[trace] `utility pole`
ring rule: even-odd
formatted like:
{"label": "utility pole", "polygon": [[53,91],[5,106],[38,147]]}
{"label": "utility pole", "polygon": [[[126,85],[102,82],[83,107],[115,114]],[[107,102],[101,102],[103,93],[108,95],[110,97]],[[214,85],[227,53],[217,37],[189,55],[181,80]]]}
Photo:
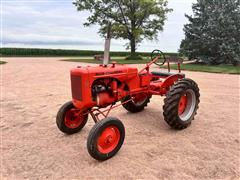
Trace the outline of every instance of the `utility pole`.
{"label": "utility pole", "polygon": [[110,58],[110,50],[111,36],[111,23],[109,23],[107,31],[107,35],[105,41],[104,57],[103,61],[103,65],[106,66],[108,65]]}

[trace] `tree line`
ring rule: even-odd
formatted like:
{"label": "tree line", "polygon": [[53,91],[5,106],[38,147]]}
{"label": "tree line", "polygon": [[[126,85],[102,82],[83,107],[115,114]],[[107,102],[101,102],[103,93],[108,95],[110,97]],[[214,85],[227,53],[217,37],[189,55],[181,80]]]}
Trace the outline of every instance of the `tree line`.
{"label": "tree line", "polygon": [[[0,48],[0,55],[3,56],[47,56],[89,56],[93,57],[95,55],[99,55],[103,54],[103,51],[99,51],[83,50],[73,50],[53,49],[49,49],[29,48]],[[124,57],[128,56],[132,53],[128,52],[110,52],[111,56],[115,56]],[[149,52],[137,52],[137,55],[145,57],[150,57],[151,53]],[[178,56],[178,53],[166,53],[167,56]]]}

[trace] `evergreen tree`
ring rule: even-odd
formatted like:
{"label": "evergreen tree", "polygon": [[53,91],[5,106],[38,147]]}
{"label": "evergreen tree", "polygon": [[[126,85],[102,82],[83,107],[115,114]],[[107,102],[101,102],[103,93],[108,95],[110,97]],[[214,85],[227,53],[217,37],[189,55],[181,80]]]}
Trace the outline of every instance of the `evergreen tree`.
{"label": "evergreen tree", "polygon": [[189,23],[184,26],[185,35],[185,39],[181,43],[179,51],[189,57],[189,59],[199,59],[207,63],[212,64],[228,64],[230,63],[234,65],[240,64],[240,0],[197,0],[197,3],[193,4],[192,8],[193,10],[193,16],[185,15],[188,19]]}

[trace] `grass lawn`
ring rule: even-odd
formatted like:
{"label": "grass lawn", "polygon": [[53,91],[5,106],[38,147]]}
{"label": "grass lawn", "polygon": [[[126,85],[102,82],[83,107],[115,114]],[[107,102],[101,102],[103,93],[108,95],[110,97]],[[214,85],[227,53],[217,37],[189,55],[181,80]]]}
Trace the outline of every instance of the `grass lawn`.
{"label": "grass lawn", "polygon": [[[192,63],[190,64],[182,64],[181,67],[182,70],[195,71],[203,72],[216,73],[239,74],[240,74],[240,66],[224,65],[213,65],[215,66],[209,65],[203,65]],[[112,60],[115,61],[120,64],[145,64],[149,62],[150,61],[149,57],[143,57],[143,60],[125,60],[125,57],[112,57]],[[81,57],[83,58],[75,57],[77,58],[72,58],[63,60],[63,61],[78,62],[93,63],[97,64],[101,64],[103,62],[95,60],[91,57],[87,58],[85,57]],[[171,69],[178,69],[176,64],[172,64],[174,65],[171,65]],[[166,64],[163,68],[167,68]]]}
{"label": "grass lawn", "polygon": [[0,65],[3,64],[7,63],[8,62],[2,61],[0,61]]}
{"label": "grass lawn", "polygon": [[[195,71],[204,72],[215,73],[219,73],[236,74],[240,74],[240,66],[224,65],[202,65],[193,63],[191,64],[182,64],[181,67],[182,70]],[[177,65],[173,64],[175,65],[171,65],[171,68],[174,69],[178,69]]]}

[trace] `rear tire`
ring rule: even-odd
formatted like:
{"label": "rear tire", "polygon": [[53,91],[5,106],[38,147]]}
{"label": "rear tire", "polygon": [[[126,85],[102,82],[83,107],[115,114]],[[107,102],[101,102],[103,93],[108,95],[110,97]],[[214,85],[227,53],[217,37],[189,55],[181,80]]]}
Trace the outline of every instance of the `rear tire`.
{"label": "rear tire", "polygon": [[[146,95],[142,95],[145,96],[142,100],[140,97],[140,101],[138,100],[134,100],[133,98],[133,100],[128,102],[124,104],[121,105],[128,111],[132,113],[136,113],[141,111],[144,110],[144,109],[150,101],[150,98],[152,98]],[[122,101],[122,103],[123,103],[131,99],[133,97],[129,95],[125,97]],[[140,95],[142,94],[138,94],[138,96]]]}
{"label": "rear tire", "polygon": [[178,130],[187,128],[191,123],[191,122],[196,114],[198,109],[200,100],[199,99],[200,95],[198,86],[193,80],[189,79],[182,79],[178,81],[170,88],[170,89],[164,101],[163,111],[164,119],[168,124],[170,126],[175,129],[179,129]]}
{"label": "rear tire", "polygon": [[59,130],[67,134],[73,134],[79,132],[85,125],[88,119],[88,114],[83,114],[87,112],[80,112],[80,110],[74,107],[72,101],[68,101],[70,102],[65,103],[59,110],[56,117],[56,123]]}
{"label": "rear tire", "polygon": [[93,158],[97,160],[102,161],[109,159],[115,155],[120,149],[124,141],[125,135],[125,130],[124,126],[120,120],[116,118],[111,117],[107,117],[102,120],[97,122],[91,130],[88,137],[87,144],[87,148],[89,153]]}

